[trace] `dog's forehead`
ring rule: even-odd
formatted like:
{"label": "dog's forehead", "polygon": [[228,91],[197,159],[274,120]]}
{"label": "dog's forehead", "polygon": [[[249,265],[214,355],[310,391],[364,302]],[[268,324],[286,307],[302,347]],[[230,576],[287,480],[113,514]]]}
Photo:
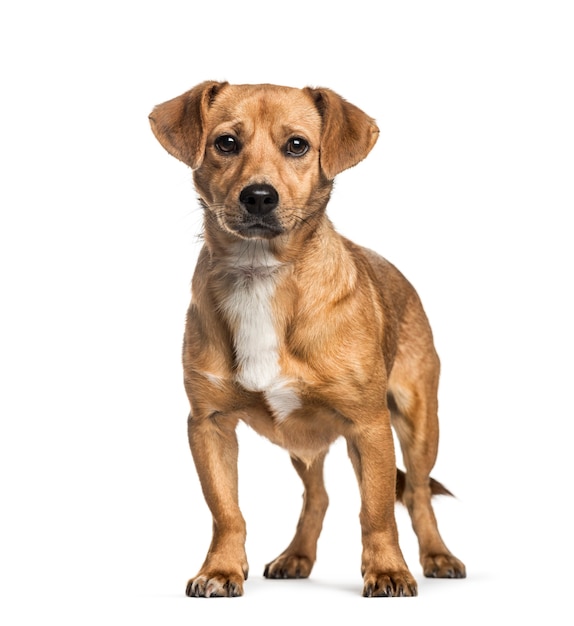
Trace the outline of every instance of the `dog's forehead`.
{"label": "dog's forehead", "polygon": [[265,85],[229,85],[218,94],[212,106],[212,114],[214,122],[218,123],[229,122],[240,122],[250,125],[257,125],[265,123],[276,123],[308,126],[313,129],[319,129],[321,125],[321,118],[312,98],[301,89],[263,84]]}

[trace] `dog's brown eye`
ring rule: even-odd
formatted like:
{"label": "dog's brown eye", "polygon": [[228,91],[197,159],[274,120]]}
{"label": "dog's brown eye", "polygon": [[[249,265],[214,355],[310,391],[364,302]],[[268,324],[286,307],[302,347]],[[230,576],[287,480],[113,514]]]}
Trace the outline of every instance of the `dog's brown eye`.
{"label": "dog's brown eye", "polygon": [[231,135],[223,135],[216,138],[215,142],[215,147],[221,152],[227,154],[233,153],[239,151],[239,144],[237,140]]}
{"label": "dog's brown eye", "polygon": [[299,157],[303,155],[308,151],[309,147],[308,142],[304,139],[300,137],[294,137],[289,139],[286,145],[285,150],[286,154],[290,156]]}

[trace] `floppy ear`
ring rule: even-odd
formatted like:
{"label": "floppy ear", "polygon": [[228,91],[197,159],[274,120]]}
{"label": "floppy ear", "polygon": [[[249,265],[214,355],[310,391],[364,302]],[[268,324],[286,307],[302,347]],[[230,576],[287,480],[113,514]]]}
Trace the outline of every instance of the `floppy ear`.
{"label": "floppy ear", "polygon": [[357,107],[345,100],[330,89],[322,88],[304,88],[314,100],[323,121],[320,151],[320,161],[321,167],[326,177],[331,180],[339,173],[355,165],[367,156],[378,138],[379,130],[374,120]]}
{"label": "floppy ear", "polygon": [[149,117],[150,122],[153,133],[160,143],[169,153],[194,169],[198,168],[202,163],[205,149],[206,137],[205,119],[207,111],[216,94],[226,83],[207,81],[198,85],[182,95],[155,107]]}

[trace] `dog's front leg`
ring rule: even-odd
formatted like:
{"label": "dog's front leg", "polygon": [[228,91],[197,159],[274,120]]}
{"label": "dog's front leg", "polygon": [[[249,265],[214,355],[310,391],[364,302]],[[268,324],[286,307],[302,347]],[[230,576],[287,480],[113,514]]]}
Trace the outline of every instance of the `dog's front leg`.
{"label": "dog's front leg", "polygon": [[361,509],[360,516],[363,546],[362,561],[362,572],[364,580],[363,595],[367,597],[378,596],[417,596],[417,584],[408,569],[398,543],[398,533],[394,514],[396,469],[389,413],[381,415],[377,421],[361,427],[356,426],[347,438],[348,451],[358,479],[361,498]]}
{"label": "dog's front leg", "polygon": [[203,416],[190,416],[188,422],[188,434],[190,447],[200,480],[204,495],[213,517],[213,537],[206,559],[198,574],[188,582],[186,592],[188,596],[204,597],[227,596],[241,596],[243,592],[243,583],[247,578],[248,568],[245,550],[245,540],[246,534],[245,523],[238,504],[238,483],[237,468],[238,446],[235,431],[238,419],[228,418],[219,414]]}

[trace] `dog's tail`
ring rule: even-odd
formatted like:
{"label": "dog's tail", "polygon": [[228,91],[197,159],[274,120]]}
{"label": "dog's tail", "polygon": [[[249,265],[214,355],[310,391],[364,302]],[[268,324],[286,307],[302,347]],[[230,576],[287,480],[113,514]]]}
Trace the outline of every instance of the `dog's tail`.
{"label": "dog's tail", "polygon": [[[405,472],[397,468],[396,485],[396,501],[405,504],[403,499],[406,479]],[[453,496],[453,494],[441,483],[431,477],[430,482],[431,492],[432,496],[437,495],[444,495]]]}

